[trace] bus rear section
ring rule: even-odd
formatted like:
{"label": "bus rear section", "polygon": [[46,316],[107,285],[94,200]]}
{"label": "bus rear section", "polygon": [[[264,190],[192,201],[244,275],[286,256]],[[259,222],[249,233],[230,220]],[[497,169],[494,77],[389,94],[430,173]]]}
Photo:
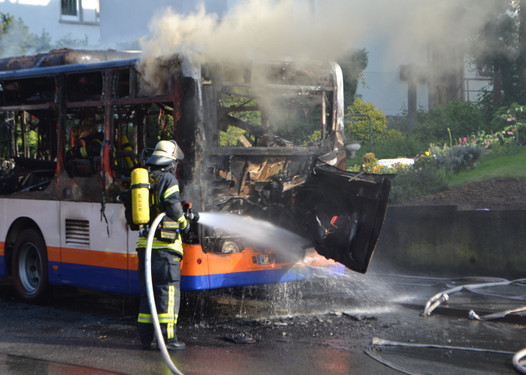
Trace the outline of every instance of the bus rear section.
{"label": "bus rear section", "polygon": [[215,227],[193,223],[190,234],[184,245],[185,255],[182,264],[182,290],[198,290],[308,279],[316,276],[343,272],[344,267],[366,273],[383,222],[390,183],[383,177],[345,172],[342,77],[340,68],[334,63],[283,61],[197,64],[187,57],[178,55],[150,62],[142,61],[139,56],[109,51],[60,50],[32,58],[0,60],[0,128],[9,142],[4,152],[7,156],[0,180],[0,276],[10,276],[22,297],[30,300],[39,298],[49,284],[134,294],[138,292],[137,259],[135,248],[137,233],[126,225],[123,206],[116,197],[130,187],[130,172],[145,160],[159,139],[175,139],[186,155],[177,172],[183,199],[192,202],[194,210],[222,215],[237,215],[267,222],[301,237],[305,241],[302,251],[291,257],[287,248],[274,249],[262,247],[246,238]]}

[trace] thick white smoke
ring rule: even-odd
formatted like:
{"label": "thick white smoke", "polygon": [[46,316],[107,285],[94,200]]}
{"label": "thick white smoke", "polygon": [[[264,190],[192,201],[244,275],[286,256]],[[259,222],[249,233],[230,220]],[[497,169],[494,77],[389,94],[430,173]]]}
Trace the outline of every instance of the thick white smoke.
{"label": "thick white smoke", "polygon": [[380,39],[387,39],[404,52],[424,44],[453,39],[457,41],[464,40],[494,15],[497,8],[502,8],[502,0],[441,0],[328,0],[318,1],[282,0],[278,1],[258,0],[239,1],[237,6],[229,10],[220,21],[216,15],[207,14],[203,6],[195,13],[185,16],[173,13],[170,9],[163,9],[150,23],[151,34],[143,45],[146,54],[168,54],[178,51],[197,51],[218,59],[243,56],[248,57],[292,56],[337,58],[348,49]]}

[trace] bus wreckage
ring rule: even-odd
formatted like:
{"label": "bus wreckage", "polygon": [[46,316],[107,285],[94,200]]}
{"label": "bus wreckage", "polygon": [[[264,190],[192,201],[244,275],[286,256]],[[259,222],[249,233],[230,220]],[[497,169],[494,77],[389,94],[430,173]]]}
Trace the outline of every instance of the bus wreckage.
{"label": "bus wreckage", "polygon": [[0,277],[11,277],[17,293],[26,300],[43,299],[50,285],[71,285],[81,288],[129,294],[139,293],[135,246],[137,234],[126,225],[123,205],[116,198],[130,186],[130,172],[141,163],[159,139],[175,139],[186,156],[177,173],[184,199],[191,202],[195,211],[238,214],[268,221],[305,238],[310,244],[300,259],[286,259],[282,255],[288,249],[260,249],[247,244],[245,240],[197,223],[192,224],[190,237],[185,241],[181,275],[182,290],[195,290],[300,280],[317,275],[317,270],[343,270],[342,265],[361,273],[366,272],[383,224],[390,186],[389,180],[379,175],[345,172],[342,72],[336,63],[305,61],[263,61],[225,64],[212,62],[198,63],[187,57],[177,55],[149,62],[136,54],[113,51],[63,50],[32,56],[16,57],[0,60],[0,136],[8,138],[9,150],[0,179]]}

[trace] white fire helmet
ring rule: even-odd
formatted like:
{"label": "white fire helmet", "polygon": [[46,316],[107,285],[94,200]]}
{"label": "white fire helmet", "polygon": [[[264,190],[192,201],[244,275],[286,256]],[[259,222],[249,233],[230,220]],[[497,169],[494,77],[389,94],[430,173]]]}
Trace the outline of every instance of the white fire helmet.
{"label": "white fire helmet", "polygon": [[181,160],[184,159],[184,155],[182,151],[174,140],[162,140],[157,143],[153,153],[146,162],[147,165],[166,166],[177,160]]}

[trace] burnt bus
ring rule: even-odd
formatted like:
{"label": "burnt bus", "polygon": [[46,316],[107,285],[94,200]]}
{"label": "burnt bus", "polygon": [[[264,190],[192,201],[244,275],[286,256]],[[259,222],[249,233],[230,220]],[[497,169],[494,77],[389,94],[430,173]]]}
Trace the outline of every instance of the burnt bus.
{"label": "burnt bus", "polygon": [[383,176],[346,172],[343,109],[343,86],[341,69],[336,63],[309,61],[252,61],[221,63],[181,55],[152,59],[134,53],[64,49],[42,54],[0,60],[0,134],[8,140],[8,153],[0,180],[0,276],[11,277],[18,295],[28,300],[42,299],[50,285],[70,285],[82,288],[128,294],[139,293],[135,244],[138,234],[126,224],[123,204],[118,201],[119,194],[130,188],[130,172],[142,164],[159,140],[174,139],[186,155],[177,172],[183,198],[191,203],[195,211],[242,215],[274,224],[306,239],[302,253],[291,259],[285,249],[258,248],[245,239],[210,226],[193,223],[190,236],[185,240],[181,275],[182,290],[195,290],[300,280],[315,276],[322,270],[342,271],[344,266],[358,272],[366,272],[383,224],[390,186]]}

